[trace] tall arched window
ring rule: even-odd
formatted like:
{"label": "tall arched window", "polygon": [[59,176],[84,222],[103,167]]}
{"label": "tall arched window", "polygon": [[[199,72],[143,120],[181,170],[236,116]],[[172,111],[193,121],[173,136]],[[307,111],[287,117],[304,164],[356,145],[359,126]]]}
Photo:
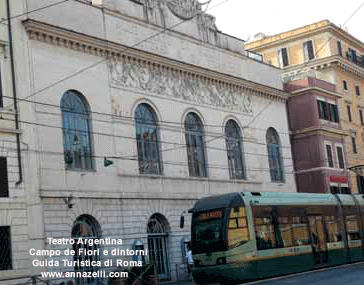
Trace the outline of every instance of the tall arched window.
{"label": "tall arched window", "polygon": [[64,94],[61,100],[62,122],[63,131],[64,157],[68,169],[93,169],[92,147],[91,136],[91,118],[86,98],[76,91],[70,90]]}
{"label": "tall arched window", "polygon": [[[91,253],[96,253],[98,248],[98,244],[95,244],[92,240],[101,238],[101,228],[99,224],[95,218],[89,215],[85,214],[77,218],[73,225],[72,232],[72,238],[76,240],[73,245],[73,249],[75,252],[74,259],[75,263],[74,272],[80,272],[82,277],[78,277],[76,280],[76,285],[83,285],[88,284],[97,285],[101,284],[100,278],[88,276],[87,272],[96,272],[100,269],[96,266],[92,266],[91,263],[93,261],[99,261],[99,256],[95,254],[88,254]],[[82,242],[79,242],[81,238]]]}
{"label": "tall arched window", "polygon": [[139,170],[141,174],[162,174],[162,170],[161,165],[159,149],[159,137],[157,123],[157,119],[156,115],[154,111],[148,104],[142,103],[137,108],[135,112],[136,130],[137,146],[138,152]]}
{"label": "tall arched window", "polygon": [[281,148],[279,136],[275,129],[271,127],[267,131],[266,136],[268,155],[269,163],[269,167],[271,179],[272,182],[284,182],[284,173],[282,157],[281,152]]}
{"label": "tall arched window", "polygon": [[230,177],[234,179],[245,179],[245,173],[244,166],[242,149],[241,142],[241,137],[239,128],[237,124],[234,120],[230,120],[226,123],[225,130],[226,144],[228,160],[229,167]]}
{"label": "tall arched window", "polygon": [[202,123],[200,119],[196,114],[191,112],[186,116],[185,123],[186,139],[188,160],[189,172],[189,176],[203,177],[207,176],[205,156],[204,141],[204,132]]}

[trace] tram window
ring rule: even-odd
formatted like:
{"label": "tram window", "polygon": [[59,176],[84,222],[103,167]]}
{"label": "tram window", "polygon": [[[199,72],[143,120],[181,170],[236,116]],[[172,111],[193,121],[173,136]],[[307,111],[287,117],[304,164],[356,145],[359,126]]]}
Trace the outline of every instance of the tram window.
{"label": "tram window", "polygon": [[342,241],[342,238],[340,230],[338,217],[334,216],[325,216],[325,220],[326,226],[328,233],[328,237],[327,242],[335,242]]}
{"label": "tram window", "polygon": [[281,235],[283,241],[284,247],[292,247],[293,245],[292,225],[289,221],[289,217],[279,217],[278,220],[280,225]]}
{"label": "tram window", "polygon": [[293,242],[295,246],[306,245],[310,243],[307,221],[306,221],[305,217],[292,217],[292,228],[293,238]]}
{"label": "tram window", "polygon": [[200,245],[204,245],[205,246],[209,245],[214,244],[220,241],[222,237],[221,232],[222,227],[222,223],[221,219],[216,219],[218,220],[211,220],[206,222],[202,222],[195,225],[194,236],[196,248]]}
{"label": "tram window", "polygon": [[261,250],[275,248],[277,243],[276,238],[272,217],[256,217],[254,220],[256,237],[257,247],[258,250]]}
{"label": "tram window", "polygon": [[346,224],[348,239],[351,240],[356,240],[360,239],[359,229],[358,224],[358,219],[357,215],[349,215],[345,217],[346,219]]}
{"label": "tram window", "polygon": [[305,221],[305,217],[295,216],[297,217],[279,217],[278,219],[280,226],[281,234],[284,245],[284,247],[289,247],[296,246],[305,245],[309,244],[309,235],[307,222]]}
{"label": "tram window", "polygon": [[229,219],[228,232],[228,243],[229,247],[235,247],[244,243],[250,240],[250,236],[247,224],[246,216],[246,212],[244,207],[239,207],[231,210]]}

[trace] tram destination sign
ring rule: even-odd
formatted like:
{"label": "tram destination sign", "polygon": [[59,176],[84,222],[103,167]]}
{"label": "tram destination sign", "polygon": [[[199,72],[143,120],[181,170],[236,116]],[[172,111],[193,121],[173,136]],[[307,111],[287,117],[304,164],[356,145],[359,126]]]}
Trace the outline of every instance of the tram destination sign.
{"label": "tram destination sign", "polygon": [[216,210],[218,211],[207,212],[199,214],[198,219],[198,220],[202,221],[204,220],[215,219],[222,218],[222,211],[220,210]]}

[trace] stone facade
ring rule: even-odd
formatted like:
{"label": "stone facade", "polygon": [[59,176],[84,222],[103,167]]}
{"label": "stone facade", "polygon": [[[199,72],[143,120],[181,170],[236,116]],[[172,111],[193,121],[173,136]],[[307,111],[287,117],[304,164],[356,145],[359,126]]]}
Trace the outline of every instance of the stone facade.
{"label": "stone facade", "polygon": [[[0,174],[0,241],[2,246],[1,251],[2,257],[0,261],[0,284],[3,279],[20,278],[28,275],[29,266],[27,253],[28,243],[28,225],[27,198],[25,190],[24,177],[21,177],[19,171],[19,158],[17,144],[17,135],[22,132],[16,128],[15,121],[15,110],[14,106],[10,58],[9,57],[9,50],[7,25],[3,22],[0,28],[0,161],[1,159]],[[0,17],[5,20],[7,16],[5,1],[0,1]],[[20,159],[23,164],[26,160],[26,144],[20,144]]]}
{"label": "stone facade", "polygon": [[[214,23],[214,18],[203,12],[203,5],[195,1],[150,1],[123,0],[113,1],[70,1],[41,10],[40,7],[49,5],[51,1],[27,0],[27,9],[36,11],[15,21],[16,60],[17,68],[23,67],[18,74],[20,97],[26,100],[21,104],[22,138],[26,146],[26,168],[29,216],[42,218],[32,219],[29,228],[30,245],[35,248],[64,249],[63,245],[50,245],[46,238],[73,238],[79,223],[86,223],[95,228],[95,236],[121,238],[124,242],[122,249],[142,246],[150,251],[161,248],[161,264],[158,274],[161,279],[174,280],[185,278],[187,271],[182,243],[190,239],[190,216],[185,214],[188,222],[182,230],[179,226],[181,214],[191,208],[197,199],[208,195],[239,191],[272,191],[295,192],[295,187],[285,106],[287,95],[283,90],[278,69],[247,57],[241,41],[219,32]],[[65,155],[64,114],[61,109],[62,99],[66,92],[77,92],[87,107],[90,120],[89,131],[92,154],[92,167],[72,169]],[[138,152],[135,115],[138,107],[143,104],[153,110],[157,123],[161,171],[157,173],[141,173]],[[186,141],[185,120],[190,112],[198,116],[203,126],[206,175],[190,176]],[[234,120],[241,132],[245,179],[231,179],[226,146],[225,127],[228,120]],[[274,128],[279,135],[284,171],[284,181],[271,182],[266,140],[267,128]],[[46,268],[30,266],[30,273],[59,270],[51,267]],[[111,166],[104,167],[105,158],[114,162]],[[14,7],[22,7],[21,1],[14,0]],[[76,269],[63,266],[62,272]],[[106,256],[99,256],[100,260],[106,260]],[[163,247],[155,245],[160,241]]]}

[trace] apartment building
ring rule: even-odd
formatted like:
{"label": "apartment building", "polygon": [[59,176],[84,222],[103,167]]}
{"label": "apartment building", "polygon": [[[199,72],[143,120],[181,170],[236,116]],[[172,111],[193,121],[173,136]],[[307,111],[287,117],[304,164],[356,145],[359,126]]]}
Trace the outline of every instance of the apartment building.
{"label": "apartment building", "polygon": [[[340,123],[342,128],[348,135],[346,140],[348,157],[348,164],[345,168],[349,171],[351,193],[364,193],[364,178],[362,168],[364,161],[364,65],[364,45],[362,41],[354,37],[346,30],[335,25],[327,20],[326,20],[268,37],[263,35],[260,39],[251,42],[245,45],[246,49],[262,54],[264,62],[283,69],[283,82],[289,82],[299,78],[304,74],[323,80],[336,85],[336,91],[342,96],[338,102]],[[327,161],[328,168],[331,162]],[[327,192],[331,192],[328,187]]]}

